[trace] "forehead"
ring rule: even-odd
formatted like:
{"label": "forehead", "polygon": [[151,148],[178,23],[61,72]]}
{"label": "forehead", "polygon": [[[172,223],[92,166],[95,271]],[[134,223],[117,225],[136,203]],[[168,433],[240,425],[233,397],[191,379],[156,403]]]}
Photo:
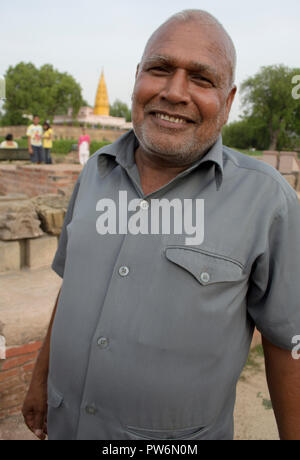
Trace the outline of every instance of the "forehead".
{"label": "forehead", "polygon": [[224,34],[217,26],[210,24],[203,24],[193,21],[188,22],[173,22],[163,25],[151,38],[145,50],[143,61],[146,61],[156,55],[172,57],[172,63],[177,63],[178,66],[188,67],[192,64],[197,63],[212,66],[219,74],[224,74],[230,67]]}

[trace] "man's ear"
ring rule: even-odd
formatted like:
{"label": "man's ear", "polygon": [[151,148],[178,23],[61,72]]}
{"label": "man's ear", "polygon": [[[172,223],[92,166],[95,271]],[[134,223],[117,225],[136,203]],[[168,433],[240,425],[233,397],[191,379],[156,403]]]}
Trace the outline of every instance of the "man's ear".
{"label": "man's ear", "polygon": [[235,94],[236,96],[237,88],[235,84],[230,91],[227,97],[226,104],[225,112],[224,125],[227,123],[232,104],[234,100]]}

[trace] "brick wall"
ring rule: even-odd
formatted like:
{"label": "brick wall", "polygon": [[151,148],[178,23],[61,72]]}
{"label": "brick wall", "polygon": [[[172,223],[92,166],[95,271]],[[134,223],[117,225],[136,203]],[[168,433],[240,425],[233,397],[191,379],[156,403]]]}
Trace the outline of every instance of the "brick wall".
{"label": "brick wall", "polygon": [[67,190],[73,187],[77,179],[82,168],[82,165],[73,165],[60,164],[56,165],[4,165],[0,166],[0,194],[19,193],[24,193],[30,197],[48,193],[57,193],[59,189],[63,190]]}
{"label": "brick wall", "polygon": [[6,417],[20,412],[32,375],[32,371],[40,348],[42,344],[41,340],[23,345],[6,348],[6,360],[0,360],[0,420],[6,418]]}

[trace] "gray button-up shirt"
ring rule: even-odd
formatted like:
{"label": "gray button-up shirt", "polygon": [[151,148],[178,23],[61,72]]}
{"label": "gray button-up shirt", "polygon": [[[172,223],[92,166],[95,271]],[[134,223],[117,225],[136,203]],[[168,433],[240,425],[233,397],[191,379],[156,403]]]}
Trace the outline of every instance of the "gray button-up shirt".
{"label": "gray button-up shirt", "polygon": [[[48,389],[48,439],[231,439],[233,435],[233,413],[236,383],[247,357],[255,324],[265,337],[277,346],[292,349],[292,336],[300,333],[299,283],[300,239],[300,212],[296,193],[276,170],[265,164],[223,146],[221,136],[206,155],[163,187],[147,196],[143,194],[134,157],[137,141],[132,130],[110,146],[104,147],[90,159],[80,175],[71,199],[52,268],[64,279],[52,332]],[[169,231],[124,232],[124,192],[128,201],[138,200],[140,225],[146,214],[150,219],[155,200],[180,200],[184,203],[202,203],[203,207],[195,208],[201,218],[198,223],[204,224],[204,233],[198,243],[187,244],[187,232],[185,224],[179,234],[174,218]],[[107,210],[115,202],[117,227],[109,221]],[[102,231],[107,224],[107,233]]]}

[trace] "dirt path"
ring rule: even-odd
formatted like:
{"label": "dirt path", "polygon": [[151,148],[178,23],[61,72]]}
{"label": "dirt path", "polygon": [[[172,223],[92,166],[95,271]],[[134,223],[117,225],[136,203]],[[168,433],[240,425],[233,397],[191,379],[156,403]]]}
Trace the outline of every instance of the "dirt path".
{"label": "dirt path", "polygon": [[251,352],[247,364],[244,369],[237,386],[237,395],[234,415],[235,423],[235,440],[279,440],[279,437],[268,389],[265,375],[264,360],[261,345]]}

